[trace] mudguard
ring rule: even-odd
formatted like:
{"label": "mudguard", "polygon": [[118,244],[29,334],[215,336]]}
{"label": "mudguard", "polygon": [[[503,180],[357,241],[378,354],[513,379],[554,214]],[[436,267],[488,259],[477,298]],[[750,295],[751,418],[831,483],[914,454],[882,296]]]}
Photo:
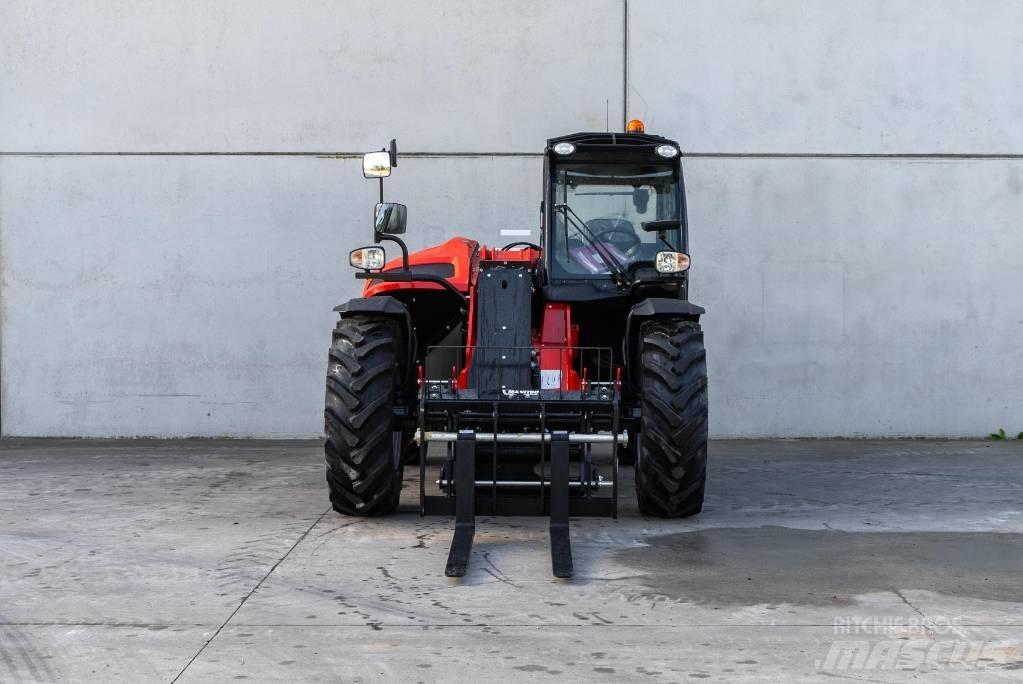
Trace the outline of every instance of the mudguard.
{"label": "mudguard", "polygon": [[631,307],[628,321],[651,318],[684,318],[698,321],[700,315],[705,314],[705,309],[688,301],[668,298],[648,298]]}
{"label": "mudguard", "polygon": [[370,297],[352,299],[335,307],[333,311],[338,312],[342,318],[358,315],[372,314],[397,318],[408,323],[410,318],[407,308],[404,304],[392,296],[381,295]]}
{"label": "mudguard", "polygon": [[[684,319],[698,322],[701,315],[705,313],[705,308],[685,300],[652,297],[635,304],[631,309],[626,321],[625,334],[623,341],[623,359],[630,359],[630,349],[634,348],[641,324],[646,320],[660,318]],[[625,364],[626,369],[633,368],[640,368],[639,364],[635,362]],[[629,381],[632,385],[636,379],[629,377]]]}
{"label": "mudguard", "polygon": [[405,304],[391,296],[380,295],[372,297],[354,298],[333,308],[343,318],[359,315],[371,315],[392,318],[398,321],[405,333],[407,342],[408,358],[404,364],[403,373],[403,383],[409,379],[412,367],[412,361],[415,357],[416,343],[410,314]]}

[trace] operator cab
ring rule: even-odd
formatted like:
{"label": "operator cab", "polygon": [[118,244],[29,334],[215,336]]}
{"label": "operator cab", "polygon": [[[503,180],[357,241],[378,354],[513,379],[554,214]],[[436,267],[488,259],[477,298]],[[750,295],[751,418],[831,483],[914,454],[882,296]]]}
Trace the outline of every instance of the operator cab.
{"label": "operator cab", "polygon": [[665,291],[661,296],[678,296],[684,290],[688,263],[686,237],[686,210],[678,144],[659,136],[636,133],[579,133],[549,140],[545,154],[543,232],[546,297],[563,301],[635,296],[637,287]]}

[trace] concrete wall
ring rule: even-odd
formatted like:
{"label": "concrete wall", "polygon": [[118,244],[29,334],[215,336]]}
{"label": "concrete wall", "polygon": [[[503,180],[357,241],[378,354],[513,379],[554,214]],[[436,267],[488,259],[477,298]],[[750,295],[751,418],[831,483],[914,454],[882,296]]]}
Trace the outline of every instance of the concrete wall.
{"label": "concrete wall", "polygon": [[405,155],[388,185],[388,197],[409,204],[411,241],[418,247],[461,233],[497,242],[499,229],[536,226],[541,147],[549,135],[621,124],[624,116],[645,116],[649,130],[677,138],[685,149],[692,231],[694,300],[707,305],[713,432],[718,436],[978,435],[998,426],[1023,430],[1023,128],[1022,5],[1009,1],[920,3],[873,0],[859,3],[616,0],[564,3],[267,2],[145,4],[95,1],[84,6],[16,0],[0,6],[0,405],[3,435],[313,436],[321,429],[322,378],[333,305],[355,292],[346,251],[367,241],[375,190],[353,156],[396,136]]}

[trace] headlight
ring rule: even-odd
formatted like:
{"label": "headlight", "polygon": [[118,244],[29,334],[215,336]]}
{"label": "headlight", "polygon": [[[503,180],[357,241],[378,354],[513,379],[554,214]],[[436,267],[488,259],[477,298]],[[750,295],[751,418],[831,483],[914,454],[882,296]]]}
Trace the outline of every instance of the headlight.
{"label": "headlight", "polygon": [[385,252],[382,247],[374,246],[357,248],[350,253],[350,263],[353,267],[365,270],[372,270],[383,269],[385,262]]}
{"label": "headlight", "polygon": [[567,142],[560,142],[555,145],[553,149],[556,154],[561,155],[567,155],[572,154],[575,150],[574,144]]}
{"label": "headlight", "polygon": [[680,273],[689,269],[690,265],[690,257],[686,253],[678,252],[661,251],[656,254],[655,264],[656,270],[660,273]]}
{"label": "headlight", "polygon": [[658,155],[668,159],[678,156],[679,152],[678,148],[672,145],[665,144],[657,147],[655,151]]}

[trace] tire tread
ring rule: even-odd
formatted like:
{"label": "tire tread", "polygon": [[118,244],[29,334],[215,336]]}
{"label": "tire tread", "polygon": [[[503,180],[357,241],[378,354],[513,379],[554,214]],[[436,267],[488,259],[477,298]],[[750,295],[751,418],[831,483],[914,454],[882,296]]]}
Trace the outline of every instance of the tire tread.
{"label": "tire tread", "polygon": [[708,420],[706,356],[702,330],[697,322],[685,320],[651,320],[641,326],[639,357],[636,361],[641,364],[642,408],[642,424],[639,457],[636,462],[636,485],[639,508],[645,514],[671,518],[693,515],[702,511],[706,475]]}
{"label": "tire tread", "polygon": [[395,458],[392,425],[398,370],[397,365],[403,345],[398,324],[390,319],[367,316],[355,316],[340,320],[335,328],[328,362],[324,418],[326,475],[332,506],[338,513],[357,516],[373,516],[391,514],[397,509],[401,486],[401,458]]}

